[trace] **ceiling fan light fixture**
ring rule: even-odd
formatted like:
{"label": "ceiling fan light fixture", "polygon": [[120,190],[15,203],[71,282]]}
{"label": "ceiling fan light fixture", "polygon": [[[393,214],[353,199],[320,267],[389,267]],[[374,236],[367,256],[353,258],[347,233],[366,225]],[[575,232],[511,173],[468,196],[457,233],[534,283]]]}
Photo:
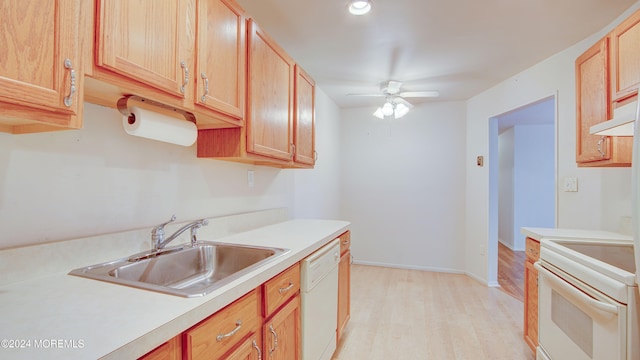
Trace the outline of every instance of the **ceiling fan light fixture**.
{"label": "ceiling fan light fixture", "polygon": [[382,119],[384,119],[384,115],[381,107],[378,107],[376,111],[372,114],[377,118]]}
{"label": "ceiling fan light fixture", "polygon": [[371,1],[367,0],[350,0],[348,8],[350,13],[354,15],[363,15],[367,13],[371,10]]}
{"label": "ceiling fan light fixture", "polygon": [[395,105],[394,115],[395,119],[398,119],[404,116],[409,112],[410,108],[404,104],[403,103],[399,103]]}
{"label": "ceiling fan light fixture", "polygon": [[383,105],[382,110],[382,112],[384,116],[388,116],[393,115],[394,111],[394,106],[392,103],[388,102],[387,102]]}

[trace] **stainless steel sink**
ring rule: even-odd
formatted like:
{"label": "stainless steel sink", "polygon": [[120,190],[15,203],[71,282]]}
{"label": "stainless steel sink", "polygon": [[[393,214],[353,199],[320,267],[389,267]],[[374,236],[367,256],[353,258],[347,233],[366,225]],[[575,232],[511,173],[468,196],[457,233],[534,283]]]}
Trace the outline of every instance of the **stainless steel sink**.
{"label": "stainless steel sink", "polygon": [[136,254],[130,257],[73,270],[68,274],[94,279],[186,297],[202,296],[285,254],[289,250],[277,248],[250,246],[204,241],[200,241],[194,246],[187,245],[164,249],[157,252],[147,252]]}

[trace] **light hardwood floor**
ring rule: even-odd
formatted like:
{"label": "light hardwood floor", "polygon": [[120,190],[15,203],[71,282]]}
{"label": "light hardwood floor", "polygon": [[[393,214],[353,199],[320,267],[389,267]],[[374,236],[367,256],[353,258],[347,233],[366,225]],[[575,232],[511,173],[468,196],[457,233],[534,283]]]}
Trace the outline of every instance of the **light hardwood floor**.
{"label": "light hardwood floor", "polygon": [[464,275],[353,265],[352,270],[352,293],[351,318],[333,360],[416,359],[448,360],[453,359],[500,359],[511,360],[518,359],[533,360],[535,357],[522,338],[523,318],[523,304],[497,288],[490,288]]}
{"label": "light hardwood floor", "polygon": [[498,282],[500,286],[500,289],[511,295],[520,301],[524,301],[524,264],[526,257],[526,251],[514,251],[499,242],[498,245]]}

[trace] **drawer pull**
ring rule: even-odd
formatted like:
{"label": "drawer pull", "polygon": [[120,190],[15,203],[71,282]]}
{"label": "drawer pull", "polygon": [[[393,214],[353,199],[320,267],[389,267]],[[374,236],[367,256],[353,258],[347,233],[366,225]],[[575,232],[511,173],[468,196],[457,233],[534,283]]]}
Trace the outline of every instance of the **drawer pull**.
{"label": "drawer pull", "polygon": [[252,347],[255,348],[258,356],[257,358],[258,360],[262,360],[262,354],[260,349],[255,340],[253,340],[252,343]]}
{"label": "drawer pull", "polygon": [[285,288],[281,288],[279,289],[279,293],[282,294],[292,289],[294,286],[293,282],[290,281],[288,286]]}
{"label": "drawer pull", "polygon": [[269,355],[271,356],[276,350],[278,345],[278,336],[275,330],[274,329],[272,324],[270,324],[269,327],[269,331],[272,333],[273,337],[273,347],[274,348],[270,349]]}
{"label": "drawer pull", "polygon": [[351,242],[348,240],[343,240],[342,244],[347,245]]}
{"label": "drawer pull", "polygon": [[64,62],[64,68],[70,70],[70,91],[68,96],[65,96],[63,100],[66,107],[71,107],[73,103],[73,98],[75,94],[76,90],[76,74],[74,69],[73,68],[71,60],[67,57]]}
{"label": "drawer pull", "polygon": [[189,70],[185,61],[181,61],[180,64],[180,65],[183,70],[184,75],[183,76],[183,82],[181,86],[180,87],[180,91],[181,93],[185,93],[186,86],[188,85],[189,81]]}
{"label": "drawer pull", "polygon": [[201,102],[204,103],[206,102],[206,97],[208,96],[209,92],[209,81],[205,73],[201,73],[201,77],[204,81],[204,93],[201,97]]}
{"label": "drawer pull", "polygon": [[606,139],[605,136],[602,136],[599,140],[597,144],[597,150],[603,159],[604,158],[606,157],[606,153],[604,149],[603,151],[603,144],[604,144]]}
{"label": "drawer pull", "polygon": [[240,330],[241,328],[242,321],[241,320],[237,320],[236,324],[236,328],[234,329],[230,332],[226,334],[221,334],[217,335],[216,340],[219,342],[226,338],[233,336],[236,332]]}

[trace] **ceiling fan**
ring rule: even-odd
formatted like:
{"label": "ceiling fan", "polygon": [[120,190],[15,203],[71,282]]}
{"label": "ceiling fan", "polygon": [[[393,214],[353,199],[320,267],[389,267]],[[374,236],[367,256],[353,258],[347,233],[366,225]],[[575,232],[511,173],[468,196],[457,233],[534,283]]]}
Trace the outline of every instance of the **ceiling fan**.
{"label": "ceiling fan", "polygon": [[351,96],[362,96],[385,97],[385,103],[374,112],[373,115],[381,119],[387,116],[393,115],[397,119],[407,114],[413,105],[403,98],[422,98],[439,97],[439,92],[434,90],[424,91],[408,91],[402,92],[400,91],[402,84],[401,82],[392,80],[382,84],[381,85],[379,93],[363,94],[348,94]]}

